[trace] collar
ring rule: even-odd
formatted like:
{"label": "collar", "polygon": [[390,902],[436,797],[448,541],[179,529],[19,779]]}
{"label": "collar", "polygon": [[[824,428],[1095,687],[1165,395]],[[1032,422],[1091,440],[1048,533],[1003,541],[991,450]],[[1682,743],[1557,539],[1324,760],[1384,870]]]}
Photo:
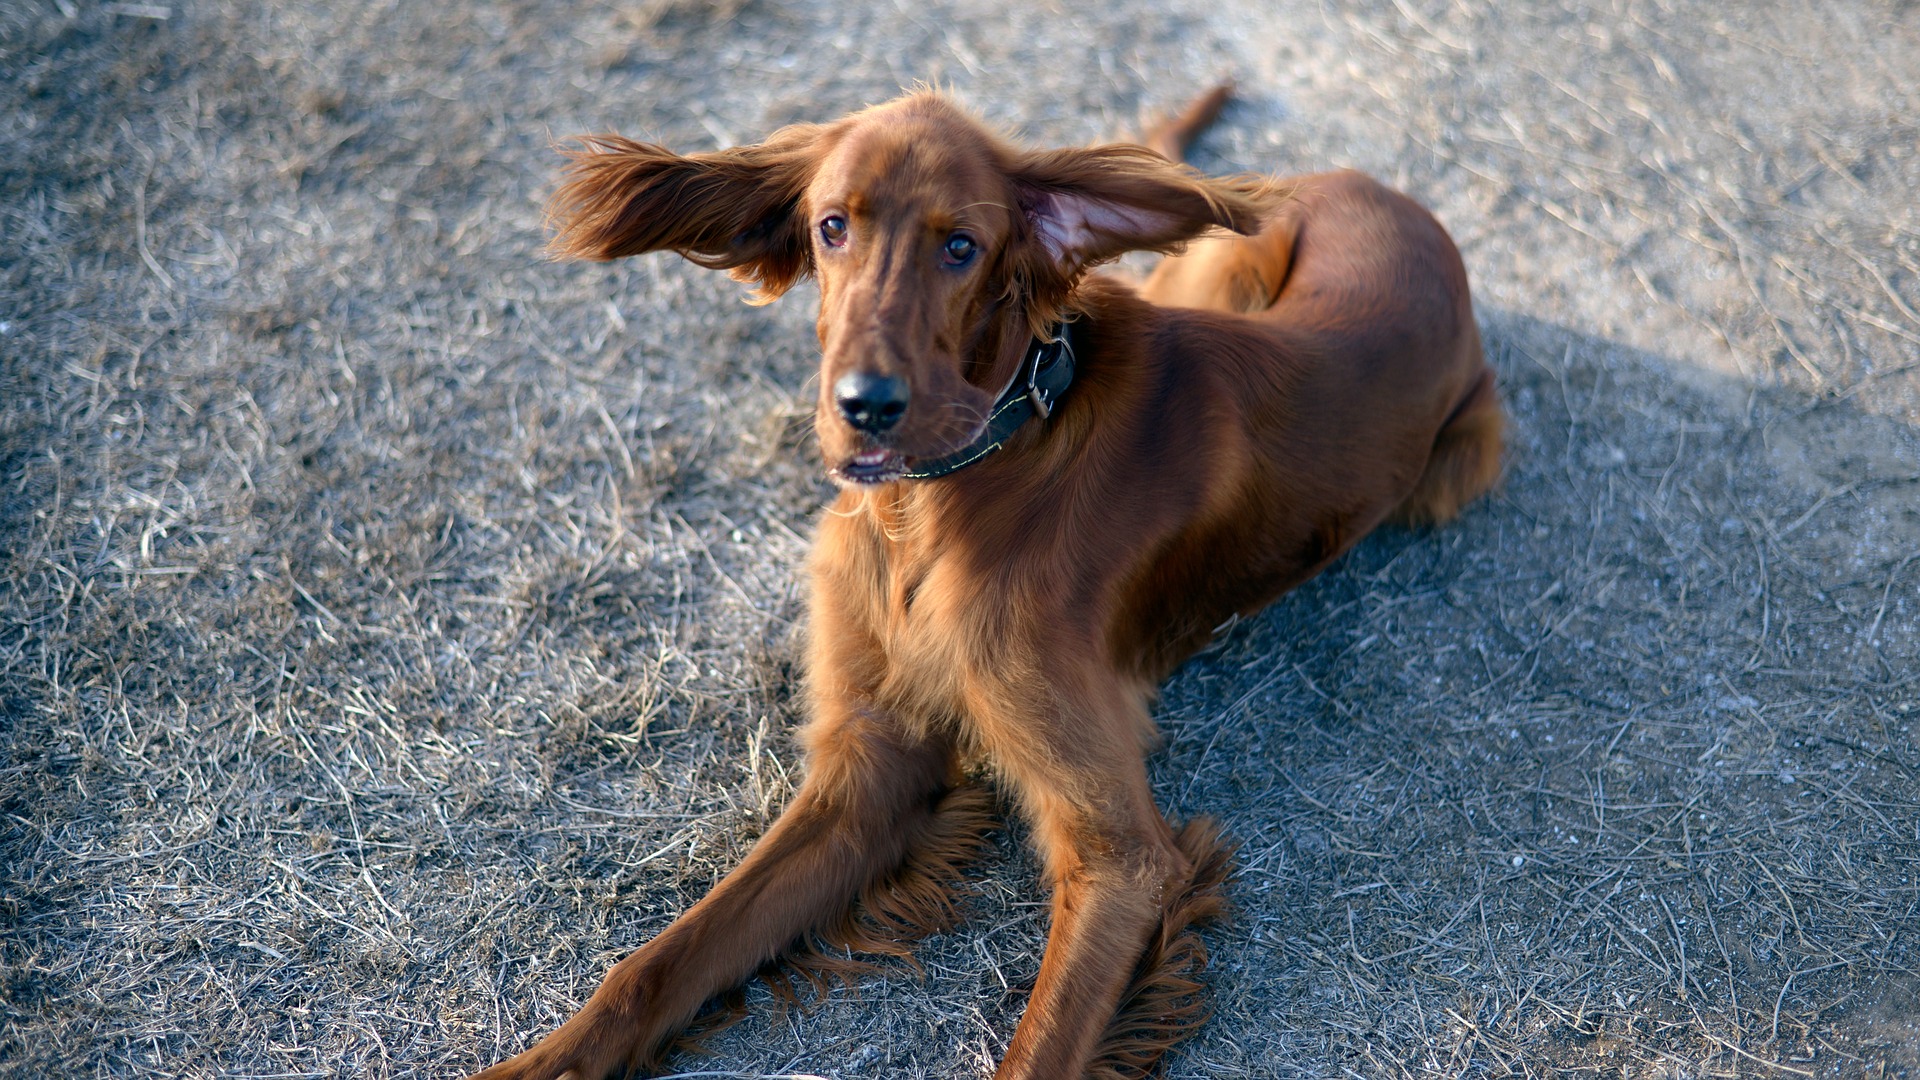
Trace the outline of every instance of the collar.
{"label": "collar", "polygon": [[997,450],[1032,417],[1049,418],[1054,406],[1074,381],[1076,363],[1075,344],[1084,345],[1084,330],[1078,322],[1060,322],[1053,327],[1051,340],[1033,339],[1016,373],[997,398],[982,433],[964,447],[945,456],[921,462],[902,475],[909,479],[931,479],[945,476],[971,465]]}

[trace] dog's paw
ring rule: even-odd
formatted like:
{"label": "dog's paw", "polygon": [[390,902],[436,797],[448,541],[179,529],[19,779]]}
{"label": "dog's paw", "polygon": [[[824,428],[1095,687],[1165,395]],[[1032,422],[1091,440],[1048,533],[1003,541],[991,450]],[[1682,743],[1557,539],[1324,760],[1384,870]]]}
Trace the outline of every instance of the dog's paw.
{"label": "dog's paw", "polygon": [[628,1017],[613,1015],[611,1011],[596,1009],[591,1004],[527,1051],[472,1075],[467,1080],[625,1080],[644,1064],[647,1047],[640,1042],[638,1026]]}

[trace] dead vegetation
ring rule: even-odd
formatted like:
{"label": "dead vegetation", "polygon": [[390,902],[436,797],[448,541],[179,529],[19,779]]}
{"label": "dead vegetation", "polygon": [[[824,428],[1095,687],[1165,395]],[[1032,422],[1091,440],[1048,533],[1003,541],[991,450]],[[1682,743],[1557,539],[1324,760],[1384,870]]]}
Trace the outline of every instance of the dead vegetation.
{"label": "dead vegetation", "polygon": [[[1047,142],[1106,137],[1233,68],[1246,95],[1199,151],[1218,170],[1362,166],[1415,192],[1460,236],[1516,423],[1504,490],[1444,532],[1386,532],[1185,669],[1165,690],[1156,789],[1174,817],[1215,813],[1240,846],[1231,921],[1208,932],[1213,1019],[1171,1066],[1172,1076],[1904,1076],[1920,1068],[1920,587],[1920,13],[1910,5],[1464,3],[841,6],[798,3],[122,4],[18,0],[0,7],[0,865],[0,1074],[11,1076],[448,1076],[528,1043],[738,857],[789,792],[794,568],[822,490],[804,426],[812,321],[805,296],[750,311],[727,281],[666,260],[565,268],[538,261],[553,136],[609,128],[697,149],[844,111],[927,77]],[[762,993],[691,1069],[719,1075],[953,1076],[982,1071],[1003,1047],[1037,963],[1044,915],[1015,827],[984,861],[969,922],[920,949],[925,981],[898,967],[804,1013],[780,1013]]]}

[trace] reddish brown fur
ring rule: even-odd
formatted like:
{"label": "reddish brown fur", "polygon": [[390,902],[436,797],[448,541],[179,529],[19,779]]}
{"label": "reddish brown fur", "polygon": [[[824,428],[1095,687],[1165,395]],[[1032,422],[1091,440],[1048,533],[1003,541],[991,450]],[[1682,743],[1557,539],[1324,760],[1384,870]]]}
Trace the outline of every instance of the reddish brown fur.
{"label": "reddish brown fur", "polygon": [[1142,143],[1169,160],[1177,162],[1184,161],[1187,149],[1202,132],[1212,125],[1231,98],[1234,87],[1231,83],[1222,83],[1193,100],[1181,111],[1152,126],[1142,139]]}
{"label": "reddish brown fur", "polygon": [[[558,254],[601,259],[665,248],[754,282],[768,299],[808,274],[820,282],[823,366],[816,424],[829,470],[849,481],[819,529],[812,555],[806,779],[792,804],[743,862],[666,931],[616,966],[580,1013],[529,1051],[480,1074],[486,1080],[598,1080],[650,1061],[708,1002],[783,955],[817,978],[840,973],[845,949],[901,955],[914,935],[951,919],[946,890],[984,827],[984,803],[961,782],[967,765],[984,765],[1031,823],[1053,890],[1051,941],[998,1077],[1143,1076],[1201,1015],[1197,977],[1206,957],[1190,925],[1214,914],[1228,857],[1210,824],[1172,830],[1152,802],[1142,757],[1156,737],[1148,706],[1155,684],[1233,615],[1251,613],[1318,570],[1384,520],[1444,521],[1496,479],[1502,413],[1475,331],[1463,265],[1442,228],[1412,202],[1353,172],[1294,181],[1210,180],[1137,146],[1030,152],[1008,145],[936,95],[916,94],[828,125],[783,129],[762,145],[688,157],[609,137],[588,141],[553,204]],[[1033,334],[1064,315],[1082,322],[1078,379],[1047,421],[1030,422],[996,454],[941,480],[911,481],[858,474],[855,459],[910,463],[966,445]],[[876,436],[843,422],[829,388],[848,371],[896,377],[911,391],[899,426]],[[1175,250],[1138,290],[1085,270],[1128,250]],[[1152,141],[1175,154],[1221,103],[1205,98]],[[944,245],[960,232],[977,242],[974,260],[949,266]]]}

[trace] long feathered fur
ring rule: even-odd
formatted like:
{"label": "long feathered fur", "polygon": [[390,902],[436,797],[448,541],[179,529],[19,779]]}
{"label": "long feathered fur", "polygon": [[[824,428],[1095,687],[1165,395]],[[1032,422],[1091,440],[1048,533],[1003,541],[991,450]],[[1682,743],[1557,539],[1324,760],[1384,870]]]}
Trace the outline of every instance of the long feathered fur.
{"label": "long feathered fur", "polygon": [[1087,1080],[1141,1080],[1155,1074],[1167,1051],[1197,1030],[1209,1014],[1205,986],[1201,980],[1209,962],[1207,947],[1196,930],[1223,918],[1229,906],[1219,890],[1231,872],[1234,846],[1223,838],[1217,824],[1211,818],[1189,820],[1174,840],[1193,868],[1184,889],[1169,897],[1159,924],[1087,1072]]}
{"label": "long feathered fur", "polygon": [[[962,784],[945,793],[899,868],[867,887],[839,919],[792,943],[782,955],[764,966],[756,976],[784,1006],[805,1007],[837,985],[850,985],[862,975],[879,970],[886,960],[901,961],[918,972],[922,969],[912,955],[913,945],[929,935],[950,930],[959,924],[966,895],[965,868],[977,859],[999,821],[991,791],[976,784]],[[680,1036],[645,1064],[651,1068],[671,1052],[698,1051],[709,1038],[745,1018],[745,990],[735,989],[714,1000]]]}

